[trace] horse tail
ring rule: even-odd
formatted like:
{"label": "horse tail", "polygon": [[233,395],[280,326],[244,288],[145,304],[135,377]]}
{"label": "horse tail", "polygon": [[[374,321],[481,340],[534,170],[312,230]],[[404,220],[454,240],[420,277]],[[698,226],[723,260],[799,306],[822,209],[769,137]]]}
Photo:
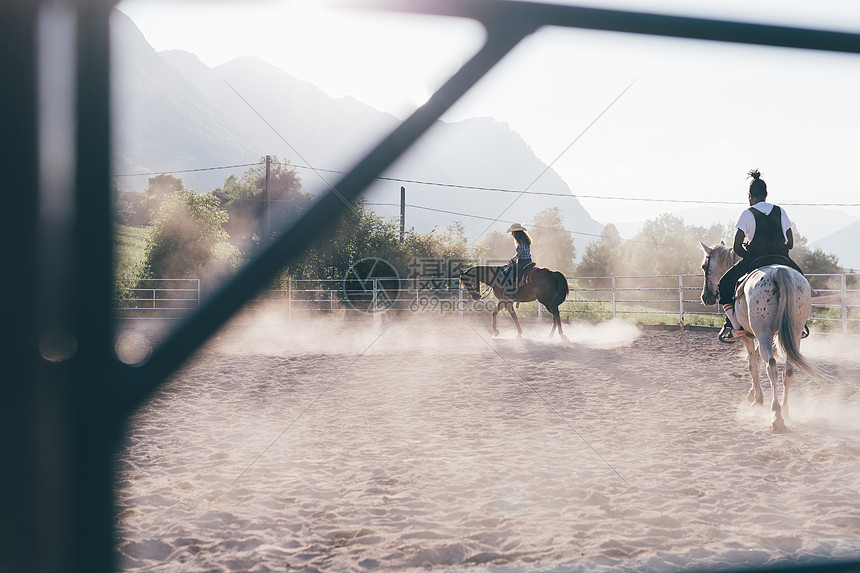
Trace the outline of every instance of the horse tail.
{"label": "horse tail", "polygon": [[555,280],[558,291],[557,295],[549,304],[553,306],[559,306],[565,301],[569,293],[569,286],[566,278],[560,271],[551,271],[551,275]]}
{"label": "horse tail", "polygon": [[821,373],[800,354],[800,334],[805,324],[800,324],[801,317],[794,307],[798,299],[798,292],[799,288],[794,276],[795,272],[786,267],[779,266],[774,269],[772,276],[775,285],[778,302],[777,314],[778,322],[778,337],[779,345],[786,357],[794,364],[809,374],[817,376]]}

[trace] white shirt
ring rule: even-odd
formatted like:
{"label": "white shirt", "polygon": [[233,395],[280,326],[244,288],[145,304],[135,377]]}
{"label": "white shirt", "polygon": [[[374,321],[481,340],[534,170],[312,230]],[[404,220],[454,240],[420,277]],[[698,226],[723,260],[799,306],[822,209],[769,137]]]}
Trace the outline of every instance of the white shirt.
{"label": "white shirt", "polygon": [[[735,227],[744,233],[746,243],[751,242],[755,233],[756,227],[754,214],[746,208],[742,213]],[[791,228],[792,224],[786,213],[785,209],[781,208],[781,223],[783,234],[787,244],[788,240],[786,233],[789,228]],[[770,215],[774,205],[764,201],[751,206],[766,215]]]}

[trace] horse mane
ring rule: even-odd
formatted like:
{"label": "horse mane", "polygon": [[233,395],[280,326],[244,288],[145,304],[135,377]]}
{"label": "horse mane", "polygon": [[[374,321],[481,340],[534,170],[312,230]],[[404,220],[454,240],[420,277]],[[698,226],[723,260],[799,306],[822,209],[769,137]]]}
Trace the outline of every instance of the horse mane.
{"label": "horse mane", "polygon": [[721,244],[714,247],[712,249],[709,256],[710,256],[715,268],[720,268],[727,269],[731,267],[735,264],[735,256],[733,250],[726,246]]}

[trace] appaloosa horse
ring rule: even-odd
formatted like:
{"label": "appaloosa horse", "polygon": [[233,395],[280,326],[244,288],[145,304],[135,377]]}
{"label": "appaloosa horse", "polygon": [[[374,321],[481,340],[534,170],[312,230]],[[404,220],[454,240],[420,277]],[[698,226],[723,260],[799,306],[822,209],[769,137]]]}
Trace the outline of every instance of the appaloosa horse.
{"label": "appaloosa horse", "polygon": [[[811,313],[811,288],[808,281],[801,273],[790,267],[776,264],[762,267],[751,272],[737,295],[735,309],[738,320],[748,334],[743,340],[747,351],[752,384],[748,397],[751,403],[763,405],[763,394],[759,379],[759,355],[766,364],[767,375],[771,383],[773,419],[771,429],[777,432],[786,431],[784,416],[788,417],[788,397],[794,365],[813,375],[818,375],[817,369],[810,365],[800,353],[800,342],[806,321]],[[714,305],[717,301],[717,286],[721,277],[739,258],[724,243],[711,248],[700,242],[706,256],[702,265],[704,272],[704,284],[701,299],[706,306]],[[773,350],[775,335],[786,359],[785,368],[783,401],[781,406],[777,396],[778,372]]]}
{"label": "appaloosa horse", "polygon": [[495,296],[499,301],[493,313],[493,331],[495,336],[499,335],[497,324],[497,314],[503,308],[507,309],[513,319],[518,331],[518,337],[522,336],[522,329],[514,309],[514,303],[537,300],[546,307],[553,317],[553,324],[550,336],[554,334],[557,327],[560,338],[565,339],[560,318],[559,307],[565,300],[569,292],[567,280],[561,272],[538,267],[531,271],[527,270],[524,272],[530,274],[530,280],[520,288],[514,298],[506,298],[500,278],[503,266],[474,266],[460,273],[460,279],[463,286],[475,300],[481,298],[480,283],[490,286]]}

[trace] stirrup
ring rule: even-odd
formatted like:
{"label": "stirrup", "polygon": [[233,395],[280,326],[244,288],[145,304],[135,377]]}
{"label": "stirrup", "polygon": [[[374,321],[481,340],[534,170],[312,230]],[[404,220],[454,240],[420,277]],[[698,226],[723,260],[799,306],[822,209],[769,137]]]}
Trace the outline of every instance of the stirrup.
{"label": "stirrup", "polygon": [[739,330],[735,330],[731,325],[724,325],[718,335],[718,339],[722,342],[727,343],[733,343],[743,339],[748,336],[747,332],[743,329]]}

